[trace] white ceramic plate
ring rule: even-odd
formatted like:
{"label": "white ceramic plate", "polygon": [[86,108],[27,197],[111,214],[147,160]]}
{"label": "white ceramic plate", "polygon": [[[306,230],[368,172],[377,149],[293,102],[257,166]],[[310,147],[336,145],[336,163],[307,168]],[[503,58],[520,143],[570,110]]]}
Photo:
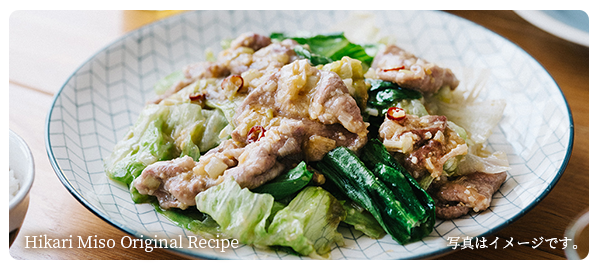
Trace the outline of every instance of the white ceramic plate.
{"label": "white ceramic plate", "polygon": [[[90,58],[69,78],[56,96],[47,120],[47,151],[55,171],[68,190],[87,208],[101,218],[130,235],[147,238],[173,238],[195,236],[156,213],[150,205],[133,205],[126,187],[108,180],[103,171],[103,161],[137,118],[146,101],[151,98],[153,85],[157,80],[189,63],[202,60],[206,49],[220,52],[220,41],[250,31],[266,34],[276,31],[294,32],[300,30],[322,33],[347,17],[350,11],[200,11],[184,13],[142,28],[123,37]],[[491,234],[515,221],[543,199],[556,183],[567,164],[573,140],[572,119],[562,92],[548,73],[527,53],[505,39],[476,24],[442,12],[420,11],[384,11],[371,18],[383,34],[394,36],[398,45],[426,59],[454,69],[464,84],[469,85],[474,79],[465,70],[490,72],[483,99],[501,98],[507,101],[505,115],[489,140],[490,149],[504,151],[508,156],[511,167],[508,179],[494,196],[490,209],[480,214],[471,214],[455,220],[438,221],[433,232],[423,240],[406,245],[399,245],[388,236],[378,240],[373,240],[349,228],[339,227],[345,238],[345,246],[333,248],[331,259],[410,259],[430,257],[450,251],[448,237],[473,237]],[[185,247],[172,250],[195,257],[218,259],[296,259],[303,258],[280,251],[262,250],[247,246],[228,251],[190,249]]]}
{"label": "white ceramic plate", "polygon": [[558,37],[584,46],[589,47],[589,18],[585,11],[578,10],[517,10],[516,13],[523,18],[539,28]]}

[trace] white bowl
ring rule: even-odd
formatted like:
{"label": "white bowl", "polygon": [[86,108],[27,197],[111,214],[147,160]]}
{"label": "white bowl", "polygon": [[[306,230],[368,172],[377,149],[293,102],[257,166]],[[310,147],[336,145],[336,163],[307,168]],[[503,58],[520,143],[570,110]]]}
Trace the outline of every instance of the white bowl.
{"label": "white bowl", "polygon": [[9,234],[10,246],[17,235],[25,217],[29,204],[29,192],[34,180],[34,162],[33,157],[29,148],[24,140],[11,130],[9,130],[9,136],[10,140],[9,144],[10,148],[9,159],[9,167],[14,172],[15,178],[19,180],[20,186],[16,194],[9,202]]}
{"label": "white bowl", "polygon": [[589,254],[589,209],[587,209],[579,215],[574,221],[570,223],[566,230],[565,235],[566,238],[570,239],[568,244],[565,248],[565,252],[567,259],[574,260],[578,260],[585,259]]}

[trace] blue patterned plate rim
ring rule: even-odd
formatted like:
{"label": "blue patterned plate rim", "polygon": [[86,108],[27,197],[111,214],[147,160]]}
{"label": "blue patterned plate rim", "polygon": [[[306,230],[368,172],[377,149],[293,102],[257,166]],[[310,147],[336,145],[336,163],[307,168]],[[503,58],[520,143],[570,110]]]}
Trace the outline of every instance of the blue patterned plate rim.
{"label": "blue patterned plate rim", "polygon": [[[54,97],[50,108],[46,118],[45,144],[48,157],[54,171],[61,182],[73,197],[91,212],[109,224],[132,236],[136,236],[137,232],[131,228],[123,224],[111,220],[108,216],[86,200],[73,186],[70,181],[64,174],[55,157],[50,137],[50,133],[51,117],[57,101],[69,81],[75,76],[78,71],[98,55],[105,51],[110,47],[141,31],[164,24],[186,14],[182,13],[151,23],[129,32],[120,37],[99,50],[80,65],[66,80]],[[476,23],[452,14],[444,13],[458,20],[481,28],[493,35],[499,37],[505,42],[517,48],[527,56],[545,72],[552,80],[555,86],[560,93],[568,114],[569,126],[569,139],[565,155],[559,168],[556,174],[543,192],[538,196],[536,200],[509,219],[497,226],[477,236],[478,237],[486,236],[496,232],[506,227],[526,214],[541,202],[550,192],[555,186],[567,167],[572,151],[574,134],[572,113],[563,92],[554,79],[541,64],[523,49],[511,41],[500,35]],[[178,248],[168,248],[168,250],[180,255],[196,258],[213,259],[229,259],[192,252]],[[408,259],[428,259],[448,253],[453,249],[450,247],[443,247]],[[438,13],[443,13],[440,11],[432,11]]]}

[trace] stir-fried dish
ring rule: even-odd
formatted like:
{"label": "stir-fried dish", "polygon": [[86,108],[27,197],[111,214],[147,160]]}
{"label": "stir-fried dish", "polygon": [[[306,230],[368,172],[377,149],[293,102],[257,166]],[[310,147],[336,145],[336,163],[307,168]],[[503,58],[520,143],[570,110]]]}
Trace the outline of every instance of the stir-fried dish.
{"label": "stir-fried dish", "polygon": [[347,40],[342,33],[304,37],[287,36],[282,33],[273,33],[270,37],[248,32],[225,44],[224,50],[208,60],[190,65],[169,75],[156,84],[156,96],[142,111],[138,120],[105,161],[107,176],[128,186],[134,203],[152,203],[158,211],[198,235],[224,237],[255,246],[289,248],[302,255],[326,256],[334,245],[343,246],[343,238],[338,231],[339,224],[347,224],[376,240],[388,234],[401,245],[418,240],[430,234],[437,219],[458,218],[470,212],[482,212],[490,206],[492,196],[505,180],[508,163],[503,152],[487,152],[485,143],[502,116],[505,104],[500,100],[477,101],[466,92],[458,91],[459,81],[452,71],[420,58],[392,44],[357,45]]}

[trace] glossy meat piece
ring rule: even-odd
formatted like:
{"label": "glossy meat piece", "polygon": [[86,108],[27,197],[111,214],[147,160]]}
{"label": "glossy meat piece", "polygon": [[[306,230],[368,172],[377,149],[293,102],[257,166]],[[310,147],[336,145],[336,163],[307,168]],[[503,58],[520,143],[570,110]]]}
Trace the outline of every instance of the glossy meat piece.
{"label": "glossy meat piece", "polygon": [[152,164],[145,168],[139,177],[133,181],[132,185],[142,194],[156,196],[161,207],[166,209],[171,208],[176,208],[185,209],[189,206],[195,205],[195,197],[199,192],[203,191],[212,186],[219,184],[222,180],[221,175],[228,168],[237,165],[237,159],[243,151],[240,147],[235,145],[233,141],[225,141],[199,158],[197,163],[191,157],[186,156],[168,161],[160,161]]}
{"label": "glossy meat piece", "polygon": [[304,132],[299,121],[284,119],[279,126],[269,129],[264,136],[257,141],[246,145],[243,152],[239,157],[237,166],[227,170],[224,173],[224,178],[233,177],[242,188],[247,188],[252,189],[257,187],[281,174],[286,168],[281,159],[289,155],[297,154],[301,154],[302,150],[302,140]]}
{"label": "glossy meat piece", "polygon": [[271,38],[255,33],[251,32],[247,32],[242,34],[232,41],[229,48],[234,48],[245,47],[250,48],[255,51],[256,51],[271,44]]}
{"label": "glossy meat piece", "polygon": [[449,68],[444,68],[417,57],[410,53],[394,45],[388,45],[385,49],[378,52],[371,66],[375,71],[377,76],[383,80],[394,82],[403,87],[416,90],[421,92],[425,95],[430,95],[435,93],[443,86],[448,85],[450,89],[454,89],[458,86],[459,81]]}
{"label": "glossy meat piece", "polygon": [[457,218],[468,213],[471,209],[475,212],[480,212],[486,210],[490,205],[493,195],[500,187],[507,177],[507,173],[503,172],[495,174],[489,174],[478,172],[460,177],[452,181],[434,183],[428,191],[436,201],[436,214],[438,218],[445,219],[450,219]]}
{"label": "glossy meat piece", "polygon": [[[355,100],[351,97],[347,88],[338,75],[332,72],[320,70],[310,66],[307,60],[298,60],[282,68],[279,72],[274,74],[263,84],[248,95],[244,101],[238,108],[235,118],[237,126],[231,138],[243,142],[250,128],[255,125],[260,125],[266,128],[277,125],[281,118],[311,121],[321,125],[309,125],[307,134],[327,135],[338,134],[350,135],[354,140],[349,147],[355,151],[366,143],[367,129],[368,124],[364,122],[359,108]],[[342,125],[328,127],[323,125],[334,125],[337,124]],[[334,130],[334,132],[327,132],[327,130]]]}
{"label": "glossy meat piece", "polygon": [[199,79],[212,78],[222,78],[232,74],[238,76],[250,69],[261,70],[278,69],[296,59],[296,55],[293,48],[297,43],[291,40],[286,40],[280,43],[271,43],[271,38],[254,33],[246,33],[241,35],[232,41],[229,48],[219,53],[216,61],[204,61],[188,65],[183,68],[184,78],[174,84],[163,94],[156,97],[149,103],[159,103],[164,99],[174,94]]}
{"label": "glossy meat piece", "polygon": [[[225,176],[233,176],[242,187],[255,188],[280,174],[284,169],[281,160],[292,157],[297,162],[303,159],[310,161],[320,160],[327,152],[338,146],[346,146],[356,151],[367,141],[367,125],[363,120],[358,106],[340,77],[333,72],[321,71],[313,67],[305,60],[299,60],[283,67],[279,72],[274,74],[263,84],[251,92],[237,109],[235,117],[237,126],[232,135],[232,140],[247,144],[244,152],[240,157],[238,166],[226,171]],[[247,135],[251,128],[258,125],[266,129],[266,136],[257,142],[247,143]]]}
{"label": "glossy meat piece", "polygon": [[278,69],[298,59],[298,57],[295,52],[294,47],[299,44],[292,40],[288,39],[283,41],[279,43],[274,43],[267,46],[255,52],[252,56],[252,63],[249,67],[249,69],[264,70]]}
{"label": "glossy meat piece", "polygon": [[451,158],[459,155],[463,155],[468,152],[468,148],[464,140],[455,132],[447,126],[447,120],[445,116],[428,115],[421,117],[408,114],[403,120],[397,121],[391,120],[386,117],[379,130],[379,134],[383,141],[384,146],[392,153],[415,178],[421,178],[429,174],[435,178],[442,176],[443,171],[443,166],[446,161]]}
{"label": "glossy meat piece", "polygon": [[[178,159],[168,162],[160,162],[148,166],[134,183],[140,193],[158,196],[161,207],[166,208],[176,207],[183,208],[196,204],[193,197],[199,192],[217,184],[228,178],[234,178],[242,188],[255,188],[279,175],[291,165],[304,159],[310,161],[319,160],[329,151],[338,146],[346,146],[356,151],[366,143],[368,123],[363,122],[359,107],[350,95],[346,86],[337,74],[312,67],[306,60],[298,60],[281,68],[247,95],[236,111],[234,118],[235,128],[230,139],[200,157],[199,161],[192,165],[188,159]],[[253,126],[262,126],[266,131],[263,137],[252,142],[247,141],[248,133]]]}

